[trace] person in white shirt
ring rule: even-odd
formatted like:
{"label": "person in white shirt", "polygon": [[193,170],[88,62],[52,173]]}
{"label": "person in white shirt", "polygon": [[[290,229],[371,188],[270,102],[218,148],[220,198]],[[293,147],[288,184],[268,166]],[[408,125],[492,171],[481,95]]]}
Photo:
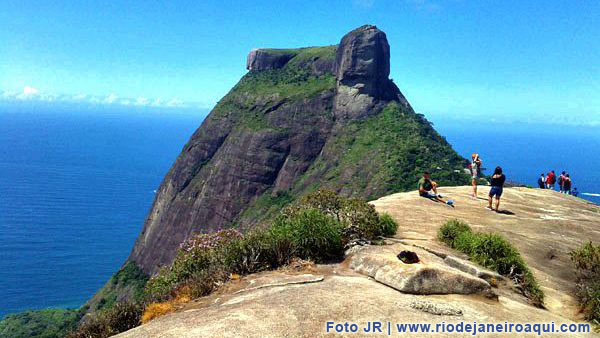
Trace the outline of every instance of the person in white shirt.
{"label": "person in white shirt", "polygon": [[472,160],[470,168],[471,172],[472,180],[473,193],[473,197],[476,198],[477,196],[477,180],[479,179],[481,172],[481,166],[482,162],[481,159],[478,154],[474,153],[476,154],[472,154]]}

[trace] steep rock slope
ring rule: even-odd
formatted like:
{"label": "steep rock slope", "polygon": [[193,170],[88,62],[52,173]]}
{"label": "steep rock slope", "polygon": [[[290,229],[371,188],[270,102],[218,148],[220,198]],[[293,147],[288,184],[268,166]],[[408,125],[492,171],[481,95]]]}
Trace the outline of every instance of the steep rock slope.
{"label": "steep rock slope", "polygon": [[438,178],[445,184],[463,183],[466,177],[460,172],[464,162],[422,116],[415,113],[397,87],[388,77],[390,49],[385,34],[374,26],[366,25],[348,33],[337,46],[290,49],[258,49],[250,52],[247,63],[249,71],[231,91],[220,101],[188,142],[161,184],[150,212],[129,258],[148,274],[155,273],[160,266],[171,262],[180,243],[194,232],[207,232],[224,227],[241,227],[254,225],[297,197],[316,188],[325,186],[347,195],[375,198],[389,193],[413,188],[422,169],[438,169]]}

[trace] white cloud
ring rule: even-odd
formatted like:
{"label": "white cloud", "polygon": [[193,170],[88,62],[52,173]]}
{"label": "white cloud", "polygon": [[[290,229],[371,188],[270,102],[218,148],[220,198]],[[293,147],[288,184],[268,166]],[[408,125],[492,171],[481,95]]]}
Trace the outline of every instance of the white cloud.
{"label": "white cloud", "polygon": [[102,101],[107,104],[113,104],[116,100],[117,102],[118,96],[116,94],[112,93],[111,93]]}
{"label": "white cloud", "polygon": [[32,86],[28,85],[19,92],[6,90],[4,91],[0,90],[0,101],[35,101],[58,102],[100,105],[116,105],[129,106],[133,105],[142,107],[146,106],[157,107],[191,107],[206,108],[206,104],[194,103],[186,103],[176,98],[169,99],[157,98],[147,98],[142,96],[135,98],[120,97],[115,92],[105,96],[90,95],[81,93],[72,95],[59,95],[51,93],[45,93]]}
{"label": "white cloud", "polygon": [[80,94],[82,93],[74,95],[70,98],[74,101],[84,101],[90,98],[89,97],[89,96],[84,94]]}
{"label": "white cloud", "polygon": [[2,91],[2,98],[5,99],[14,99],[18,94],[16,92],[12,91]]}
{"label": "white cloud", "polygon": [[35,98],[39,99],[41,98],[39,94],[40,93],[38,89],[30,86],[24,86],[23,90],[19,93],[14,96],[14,98],[20,100],[35,99]]}
{"label": "white cloud", "polygon": [[179,107],[184,105],[183,102],[177,99],[173,99],[169,101],[165,104],[169,107]]}
{"label": "white cloud", "polygon": [[135,101],[135,105],[140,106],[145,106],[149,104],[149,100],[147,98],[143,97],[138,97]]}
{"label": "white cloud", "polygon": [[39,92],[40,91],[36,88],[31,87],[29,86],[25,86],[23,90],[23,94],[26,95],[37,95]]}

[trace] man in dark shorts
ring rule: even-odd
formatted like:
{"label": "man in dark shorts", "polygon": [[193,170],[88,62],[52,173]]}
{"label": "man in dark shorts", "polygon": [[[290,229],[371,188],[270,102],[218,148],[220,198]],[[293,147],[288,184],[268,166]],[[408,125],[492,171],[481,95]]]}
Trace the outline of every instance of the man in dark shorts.
{"label": "man in dark shorts", "polygon": [[[420,196],[439,202],[451,205],[452,204],[447,202],[442,200],[441,196],[437,194],[437,183],[431,180],[429,172],[424,172],[423,176],[418,182],[418,191]],[[433,191],[433,195],[431,192],[429,191]]]}
{"label": "man in dark shorts", "polygon": [[[498,166],[495,168],[494,173],[491,178],[491,182],[490,183],[491,187],[488,200],[489,203],[487,208],[491,210],[499,211],[500,198],[501,198],[503,191],[504,184],[506,180],[506,176],[502,173],[502,168]],[[492,208],[492,200],[495,196],[495,209]]]}

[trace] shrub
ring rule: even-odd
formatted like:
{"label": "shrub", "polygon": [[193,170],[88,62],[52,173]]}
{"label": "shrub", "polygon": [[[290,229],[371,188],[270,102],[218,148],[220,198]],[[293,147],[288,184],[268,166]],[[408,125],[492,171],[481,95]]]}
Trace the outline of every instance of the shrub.
{"label": "shrub", "polygon": [[[262,229],[256,229],[245,234],[241,240],[233,241],[224,247],[221,251],[223,259],[224,266],[228,269],[238,274],[246,274],[264,270],[271,267],[273,261],[282,262],[286,260],[284,253],[277,259],[273,258],[268,249],[270,245],[266,230]],[[280,252],[288,252],[284,247]]]}
{"label": "shrub", "polygon": [[229,273],[226,268],[222,263],[222,260],[213,260],[214,263],[201,270],[194,272],[189,279],[179,284],[179,287],[175,290],[174,295],[175,297],[182,298],[193,299],[209,295],[221,285],[229,279]]}
{"label": "shrub", "polygon": [[461,221],[455,219],[451,219],[444,224],[438,231],[438,238],[449,246],[454,247],[455,241],[458,237],[458,236],[464,232],[471,232],[471,228],[465,223]]}
{"label": "shrub", "polygon": [[389,236],[394,235],[398,225],[389,216],[385,218],[380,217],[374,207],[365,200],[358,198],[347,199],[330,190],[320,190],[303,197],[297,205],[287,208],[284,214],[294,213],[298,210],[307,209],[316,209],[327,215],[331,216],[342,224],[347,228],[343,233],[343,242],[346,243],[355,238],[360,238],[368,240],[373,240],[380,236]]}
{"label": "shrub", "polygon": [[398,227],[398,225],[390,215],[386,213],[385,213],[380,216],[379,221],[380,224],[382,229],[381,229],[383,236],[390,237],[395,235]]}
{"label": "shrub", "polygon": [[333,217],[340,222],[342,220],[341,215],[343,208],[344,210],[346,200],[334,192],[329,190],[319,190],[313,193],[303,196],[298,207],[302,208],[315,209],[319,210],[324,213]]}
{"label": "shrub", "polygon": [[286,264],[293,257],[312,260],[316,262],[321,262],[333,259],[338,259],[343,256],[343,248],[341,236],[342,225],[335,219],[315,209],[310,209],[306,210],[301,210],[294,214],[277,218],[268,232],[269,236],[273,239],[274,249],[281,253],[281,246],[285,246],[287,253],[284,257],[290,257],[284,260]]}
{"label": "shrub", "polygon": [[507,276],[513,280],[520,286],[523,294],[536,306],[543,306],[543,301],[544,295],[533,275],[527,266],[517,249],[510,244],[505,238],[497,234],[487,233],[479,233],[473,232],[467,224],[458,220],[448,220],[438,231],[438,238],[451,247],[468,255],[475,262],[487,268],[492,269],[503,275]]}
{"label": "shrub", "polygon": [[379,217],[374,207],[364,200],[356,198],[357,199],[349,199],[345,201],[342,211],[342,218],[348,227],[356,229],[360,237],[366,239],[371,240],[383,235],[382,228]]}
{"label": "shrub", "polygon": [[[217,280],[212,280],[212,276],[222,278],[223,273],[217,267],[221,265],[220,249],[227,244],[240,239],[243,236],[236,230],[229,229],[207,234],[197,234],[181,244],[177,255],[171,266],[161,268],[158,274],[152,277],[146,285],[145,291],[150,300],[157,301],[165,300],[171,298],[176,290],[190,280],[203,281],[201,284],[202,289],[209,289],[211,292],[214,287],[212,284]],[[207,274],[211,276],[211,280],[206,280]],[[198,292],[204,295],[207,292]]]}
{"label": "shrub", "polygon": [[600,325],[600,245],[594,245],[591,241],[570,253],[571,258],[577,270],[576,281],[576,295],[581,303],[581,307],[586,319],[591,321],[597,325]]}
{"label": "shrub", "polygon": [[87,338],[91,337],[98,338],[102,338],[109,337],[128,330],[139,325],[143,309],[143,305],[126,302],[116,303],[112,308],[105,311],[100,312],[93,317],[89,318],[76,330],[68,334],[67,338]]}

